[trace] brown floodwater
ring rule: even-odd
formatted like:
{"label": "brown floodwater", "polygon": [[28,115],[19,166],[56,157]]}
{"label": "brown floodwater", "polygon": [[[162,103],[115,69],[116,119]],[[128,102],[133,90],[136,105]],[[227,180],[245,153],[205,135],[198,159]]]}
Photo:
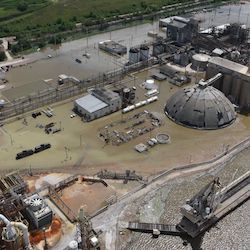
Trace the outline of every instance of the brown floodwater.
{"label": "brown floodwater", "polygon": [[[98,49],[98,42],[111,39],[124,45],[128,48],[132,46],[138,45],[146,41],[152,41],[153,38],[147,36],[147,32],[151,30],[159,32],[158,22],[154,22],[135,26],[113,31],[95,35],[77,40],[64,43],[60,46],[50,48],[49,47],[40,51],[26,56],[26,60],[34,62],[29,64],[14,68],[5,74],[5,78],[9,81],[5,88],[2,91],[3,96],[10,100],[46,88],[57,83],[58,74],[64,74],[76,77],[79,79],[86,79],[98,76],[104,73],[121,67],[128,59],[128,55],[121,57],[112,56]],[[90,53],[90,58],[89,59],[83,56],[84,53]],[[75,59],[79,59],[83,62],[81,63],[76,62]],[[44,86],[44,80],[48,81]],[[52,58],[47,58],[49,54]],[[160,34],[164,36],[164,34],[160,32]]]}

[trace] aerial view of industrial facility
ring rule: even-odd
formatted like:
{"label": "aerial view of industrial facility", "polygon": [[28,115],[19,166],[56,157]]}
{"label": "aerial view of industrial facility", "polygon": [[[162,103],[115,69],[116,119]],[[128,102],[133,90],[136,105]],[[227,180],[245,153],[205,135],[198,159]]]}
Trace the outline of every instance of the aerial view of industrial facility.
{"label": "aerial view of industrial facility", "polygon": [[250,249],[250,22],[250,1],[150,1],[117,1],[37,0],[1,0],[0,6],[0,250],[178,250],[221,250],[230,249],[245,250]]}

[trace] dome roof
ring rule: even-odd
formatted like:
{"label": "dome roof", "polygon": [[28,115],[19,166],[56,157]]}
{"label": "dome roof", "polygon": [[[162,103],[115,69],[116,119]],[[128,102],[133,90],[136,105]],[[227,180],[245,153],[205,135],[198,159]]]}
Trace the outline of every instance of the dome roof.
{"label": "dome roof", "polygon": [[190,127],[194,128],[203,129],[216,129],[227,126],[233,122],[236,118],[236,114],[233,106],[231,102],[226,98],[224,94],[215,88],[211,86],[201,87],[203,86],[196,85],[196,86],[185,88],[178,91],[168,100],[165,108],[165,112],[169,118],[179,124]]}

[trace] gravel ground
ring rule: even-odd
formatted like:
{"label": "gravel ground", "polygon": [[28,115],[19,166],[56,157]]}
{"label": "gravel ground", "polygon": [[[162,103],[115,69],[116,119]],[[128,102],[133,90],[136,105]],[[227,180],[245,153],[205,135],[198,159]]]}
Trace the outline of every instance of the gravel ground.
{"label": "gravel ground", "polygon": [[[223,187],[250,169],[248,162],[250,161],[250,148],[241,153],[228,164],[204,173],[196,174],[192,176],[179,178],[169,182],[165,185],[141,198],[136,200],[133,204],[128,205],[120,217],[120,221],[126,221],[155,222],[174,224],[179,222],[181,216],[179,212],[179,207],[184,204],[185,200],[191,197],[216,176],[219,176]],[[175,249],[200,249],[211,250],[238,249],[240,250],[249,249],[250,243],[250,201],[248,201],[224,218],[218,224],[203,235],[200,239],[196,239],[190,242],[189,246],[183,246],[183,239],[178,237],[162,235],[157,239],[153,239],[150,234],[138,233],[134,233],[127,232],[119,237],[119,250],[133,250],[148,249],[152,250]]]}

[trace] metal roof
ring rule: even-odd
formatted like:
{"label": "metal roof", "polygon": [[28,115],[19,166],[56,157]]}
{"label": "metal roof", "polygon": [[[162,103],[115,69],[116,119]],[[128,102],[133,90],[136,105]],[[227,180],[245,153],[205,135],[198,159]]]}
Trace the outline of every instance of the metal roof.
{"label": "metal roof", "polygon": [[231,61],[230,60],[219,57],[213,57],[209,60],[209,64],[212,64],[217,65],[224,68],[241,73],[242,74],[246,74],[248,70],[248,67],[235,62]]}
{"label": "metal roof", "polygon": [[178,91],[168,100],[165,108],[165,112],[169,118],[173,120],[177,123],[186,126],[194,128],[205,129],[216,129],[227,126],[233,122],[236,118],[236,114],[233,106],[231,102],[226,98],[224,94],[215,88],[211,86],[204,88],[197,86],[185,88]]}
{"label": "metal roof", "polygon": [[171,26],[181,29],[186,27],[187,25],[187,23],[181,22],[179,20],[175,20],[175,18],[173,21],[167,24],[167,28],[169,26]]}
{"label": "metal roof", "polygon": [[82,108],[86,110],[87,112],[92,113],[99,110],[104,108],[108,106],[109,105],[100,100],[94,96],[90,94],[87,95],[76,100],[76,101],[74,102]]}

